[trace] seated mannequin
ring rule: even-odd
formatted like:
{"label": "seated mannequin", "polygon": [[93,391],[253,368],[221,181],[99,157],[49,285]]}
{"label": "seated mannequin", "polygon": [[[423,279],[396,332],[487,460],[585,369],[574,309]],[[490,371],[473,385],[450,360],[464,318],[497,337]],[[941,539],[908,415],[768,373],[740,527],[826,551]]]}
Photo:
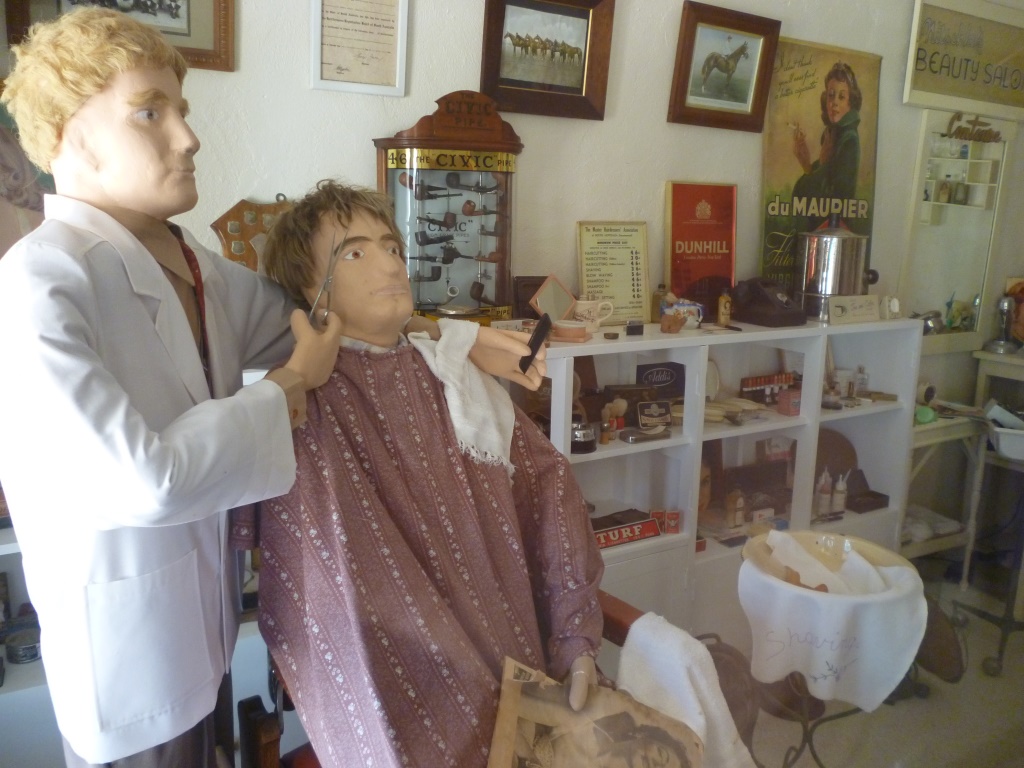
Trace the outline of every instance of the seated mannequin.
{"label": "seated mannequin", "polygon": [[330,381],[308,394],[307,424],[295,432],[297,480],[289,494],[261,505],[260,628],[321,762],[325,765],[485,766],[497,709],[504,656],[510,656],[555,678],[571,677],[570,702],[579,709],[596,677],[594,663],[601,637],[601,610],[597,596],[603,567],[580,492],[566,460],[496,384],[465,360],[478,326],[456,321],[444,326],[440,342],[402,336],[413,307],[402,242],[386,196],[325,181],[276,221],[264,253],[267,273],[317,318],[329,311],[342,319],[342,343]]}

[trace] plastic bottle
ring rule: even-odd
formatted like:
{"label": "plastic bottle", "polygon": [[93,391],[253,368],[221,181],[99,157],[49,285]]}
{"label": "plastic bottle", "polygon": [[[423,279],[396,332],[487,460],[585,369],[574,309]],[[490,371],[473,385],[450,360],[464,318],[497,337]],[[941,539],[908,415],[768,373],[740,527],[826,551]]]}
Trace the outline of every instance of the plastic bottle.
{"label": "plastic bottle", "polygon": [[846,476],[839,474],[833,488],[831,496],[830,512],[834,514],[845,512],[846,507],[847,493]]}
{"label": "plastic bottle", "polygon": [[821,517],[829,515],[831,511],[832,483],[831,477],[826,467],[819,479],[817,491],[816,510],[817,516]]}
{"label": "plastic bottle", "polygon": [[667,291],[665,283],[659,283],[657,288],[652,295],[652,301],[650,309],[650,322],[655,323],[660,323],[661,317],[661,305],[663,300],[667,293]]}

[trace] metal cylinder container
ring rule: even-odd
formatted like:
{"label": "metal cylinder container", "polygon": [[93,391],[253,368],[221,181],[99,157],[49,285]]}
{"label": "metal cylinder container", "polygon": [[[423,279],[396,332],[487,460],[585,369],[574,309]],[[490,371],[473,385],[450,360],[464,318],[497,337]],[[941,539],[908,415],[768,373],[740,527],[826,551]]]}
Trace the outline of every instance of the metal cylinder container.
{"label": "metal cylinder container", "polygon": [[868,286],[877,282],[879,273],[868,268],[868,236],[856,234],[839,227],[800,233],[798,251],[802,272],[796,292],[796,300],[804,309],[808,316],[828,323],[828,297],[833,296],[867,295]]}

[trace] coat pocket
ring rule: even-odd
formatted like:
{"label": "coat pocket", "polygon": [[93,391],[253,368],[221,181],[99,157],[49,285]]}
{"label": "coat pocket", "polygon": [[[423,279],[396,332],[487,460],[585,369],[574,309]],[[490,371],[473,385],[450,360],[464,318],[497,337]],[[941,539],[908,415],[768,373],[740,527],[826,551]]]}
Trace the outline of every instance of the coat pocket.
{"label": "coat pocket", "polygon": [[111,582],[90,584],[86,591],[100,728],[107,731],[169,710],[212,679],[213,671],[206,645],[196,552],[192,551],[180,559],[156,571]]}

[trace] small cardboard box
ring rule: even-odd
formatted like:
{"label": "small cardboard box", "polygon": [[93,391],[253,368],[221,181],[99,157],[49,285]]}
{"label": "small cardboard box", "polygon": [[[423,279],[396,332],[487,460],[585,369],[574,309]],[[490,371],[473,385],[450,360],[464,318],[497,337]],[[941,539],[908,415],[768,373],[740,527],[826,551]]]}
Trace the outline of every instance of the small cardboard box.
{"label": "small cardboard box", "polygon": [[791,389],[782,390],[778,395],[777,404],[777,411],[781,414],[791,416],[796,416],[800,414],[801,400],[801,390]]}
{"label": "small cardboard box", "polygon": [[854,469],[850,472],[847,482],[848,493],[846,503],[846,510],[860,513],[887,508],[889,501],[888,495],[877,491],[870,490],[863,471],[859,469]]}

